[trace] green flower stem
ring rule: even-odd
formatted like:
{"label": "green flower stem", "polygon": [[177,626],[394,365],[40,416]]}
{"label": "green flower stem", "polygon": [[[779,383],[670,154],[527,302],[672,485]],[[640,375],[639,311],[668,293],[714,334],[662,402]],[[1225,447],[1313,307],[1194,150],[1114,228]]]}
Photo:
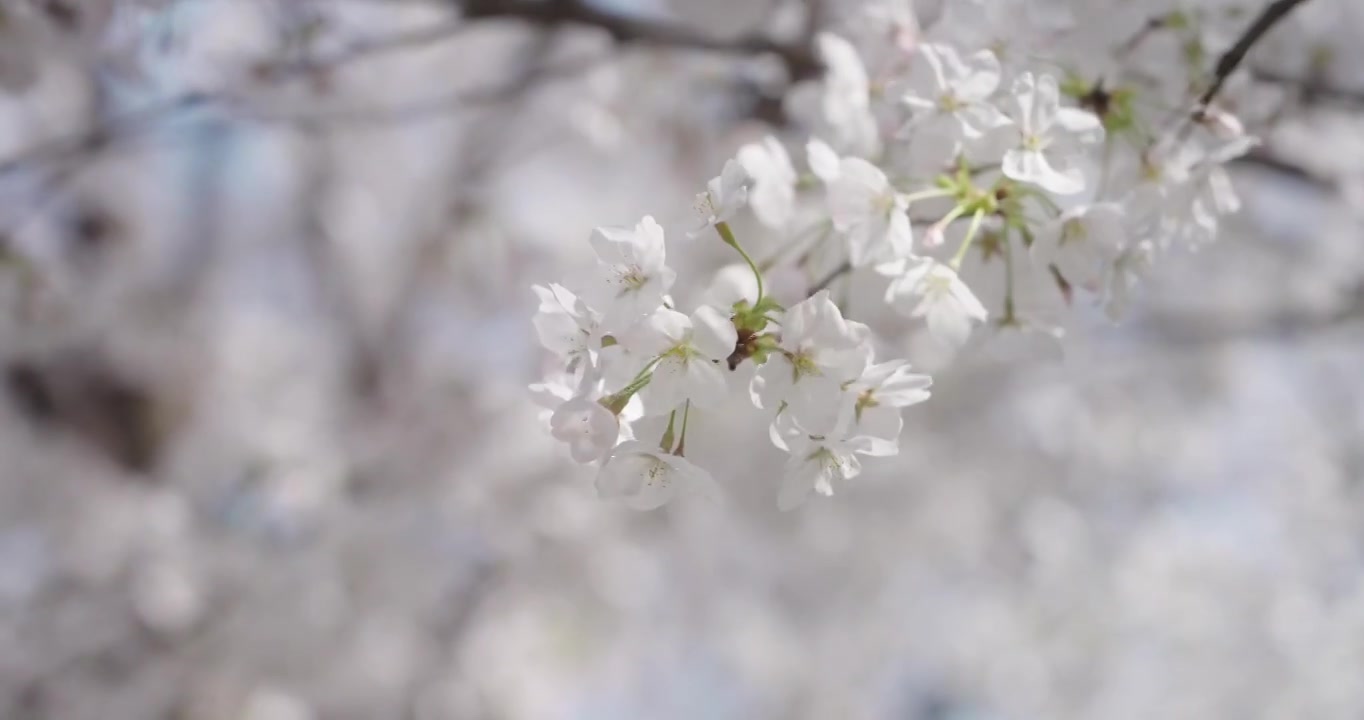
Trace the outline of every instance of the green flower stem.
{"label": "green flower stem", "polygon": [[954,195],[955,189],[946,189],[938,187],[934,187],[905,195],[904,200],[908,203],[912,203],[929,199],[947,197]]}
{"label": "green flower stem", "polygon": [[674,425],[676,417],[676,411],[674,408],[670,414],[668,424],[660,443],[660,448],[663,452],[667,453],[672,451],[674,436]]}
{"label": "green flower stem", "polygon": [[[679,456],[684,456],[685,445],[690,409],[690,400],[687,400],[684,407],[684,413],[680,437],[676,449],[673,454]],[[669,428],[671,429],[671,418]]]}
{"label": "green flower stem", "polygon": [[1006,290],[1004,304],[1004,316],[1001,321],[1002,324],[1013,324],[1016,320],[1016,310],[1014,296],[1014,261],[1009,230],[1006,226],[1003,236],[1005,268],[1006,272],[1005,285]]}
{"label": "green flower stem", "polygon": [[649,362],[636,376],[630,383],[619,391],[603,398],[599,402],[610,410],[618,416],[632,396],[648,384],[652,378],[652,369],[664,357],[660,355]]}
{"label": "green flower stem", "polygon": [[749,266],[753,273],[757,284],[757,302],[761,301],[764,295],[764,289],[762,273],[755,262],[739,244],[727,222],[717,222],[715,227],[722,240],[738,252]]}
{"label": "green flower stem", "polygon": [[954,257],[950,260],[950,265],[954,271],[959,270],[964,260],[966,255],[978,234],[979,229],[983,220],[985,213],[984,209],[978,209],[973,215],[966,236]]}

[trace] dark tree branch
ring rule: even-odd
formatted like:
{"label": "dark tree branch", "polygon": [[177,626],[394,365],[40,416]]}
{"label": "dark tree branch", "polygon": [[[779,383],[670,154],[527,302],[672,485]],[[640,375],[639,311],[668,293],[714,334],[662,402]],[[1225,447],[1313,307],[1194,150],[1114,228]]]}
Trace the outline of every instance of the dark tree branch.
{"label": "dark tree branch", "polygon": [[292,60],[284,60],[261,67],[261,74],[266,79],[285,79],[313,72],[330,72],[348,64],[382,55],[437,43],[451,38],[470,26],[463,21],[448,21],[385,37],[358,41],[325,55],[311,55]]}
{"label": "dark tree branch", "polygon": [[465,20],[508,18],[542,26],[575,25],[600,29],[622,44],[636,43],[713,52],[746,55],[772,54],[782,59],[793,79],[812,77],[820,71],[820,64],[809,44],[787,44],[756,33],[729,39],[713,37],[681,26],[633,17],[604,10],[580,0],[546,0],[538,2],[522,0],[464,0],[461,4]]}
{"label": "dark tree branch", "polygon": [[826,289],[836,280],[846,274],[850,273],[853,269],[850,262],[846,260],[828,273],[822,278],[807,289],[806,296],[809,297],[814,295],[822,290]]}
{"label": "dark tree branch", "polygon": [[1251,167],[1266,171],[1325,190],[1336,190],[1336,182],[1323,175],[1262,148],[1257,148],[1233,161],[1235,165]]}
{"label": "dark tree branch", "polygon": [[1312,77],[1294,77],[1275,70],[1259,68],[1252,68],[1249,73],[1257,80],[1290,88],[1300,93],[1303,103],[1332,102],[1344,105],[1364,106],[1364,89],[1359,90],[1337,87]]}
{"label": "dark tree branch", "polygon": [[1248,53],[1263,36],[1305,0],[1275,0],[1266,7],[1237,40],[1219,59],[1215,68],[1213,82],[1199,99],[1199,112],[1208,107],[1220,92],[1228,79],[1240,65]]}

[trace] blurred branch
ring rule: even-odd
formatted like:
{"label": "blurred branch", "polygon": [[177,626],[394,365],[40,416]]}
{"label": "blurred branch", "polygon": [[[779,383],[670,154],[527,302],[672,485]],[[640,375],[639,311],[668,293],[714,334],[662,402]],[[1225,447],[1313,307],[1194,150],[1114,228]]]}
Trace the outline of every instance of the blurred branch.
{"label": "blurred branch", "polygon": [[1228,78],[1233,74],[1256,43],[1271,29],[1281,21],[1295,8],[1306,0],[1275,0],[1266,7],[1246,29],[1234,44],[1219,59],[1215,67],[1213,82],[1200,98],[1198,104],[1199,109],[1208,107],[1220,92]]}
{"label": "blurred branch", "polygon": [[540,2],[521,0],[464,0],[460,3],[466,20],[508,18],[543,26],[578,25],[600,29],[622,44],[643,44],[744,55],[773,54],[783,61],[793,79],[810,77],[819,71],[820,65],[809,43],[784,43],[760,34],[753,34],[727,39],[713,37],[678,25],[653,21],[607,11],[582,0],[548,0]]}
{"label": "blurred branch", "polygon": [[1308,168],[1293,162],[1262,147],[1256,149],[1234,160],[1235,164],[1272,172],[1288,178],[1309,184],[1323,190],[1334,190],[1336,186],[1336,181]]}
{"label": "blurred branch", "polygon": [[410,31],[379,38],[361,40],[327,54],[307,56],[264,66],[261,70],[262,77],[268,80],[285,79],[309,73],[332,71],[351,63],[389,53],[412,49],[433,44],[450,39],[469,27],[467,23],[459,21],[447,21]]}
{"label": "blurred branch", "polygon": [[[263,111],[252,107],[240,99],[217,98],[247,117],[263,122],[273,123],[347,125],[397,125],[476,106],[487,105],[512,100],[531,88],[523,78],[515,78],[510,81],[490,86],[453,91],[384,106],[364,106],[321,108],[310,108],[298,111]],[[610,59],[610,54],[573,59],[545,69],[536,76],[534,84],[570,78]]]}
{"label": "blurred branch", "polygon": [[1320,101],[1333,102],[1346,105],[1364,106],[1364,90],[1359,90],[1336,87],[1313,77],[1295,77],[1273,70],[1261,68],[1253,68],[1249,71],[1256,80],[1286,87],[1296,91],[1301,97],[1302,101],[1309,104]]}
{"label": "blurred branch", "polygon": [[809,287],[806,292],[806,297],[810,297],[827,288],[836,280],[840,277],[851,272],[853,268],[850,261],[845,261],[829,272],[822,278]]}
{"label": "blurred branch", "polygon": [[[242,97],[223,92],[185,92],[132,111],[108,117],[85,130],[41,142],[0,161],[0,178],[34,167],[95,155],[117,140],[125,139],[178,112],[214,105],[236,109],[256,120],[267,122],[318,122],[327,121],[369,123],[401,122],[454,108],[463,104],[495,102],[506,97],[514,88],[499,86],[447,93],[395,107],[339,109],[276,115],[251,109]],[[344,65],[385,53],[418,47],[450,38],[467,25],[463,23],[442,22],[385,38],[360,42],[326,55],[263,65],[258,75],[264,82],[277,83],[305,75],[334,70]],[[558,75],[568,75],[587,67],[589,63],[568,63]]]}
{"label": "blurred branch", "polygon": [[75,157],[95,153],[107,147],[114,139],[128,136],[175,112],[203,105],[212,98],[204,93],[189,92],[119,115],[111,117],[84,131],[52,139],[35,145],[0,162],[0,177],[26,169],[29,165],[63,161]]}

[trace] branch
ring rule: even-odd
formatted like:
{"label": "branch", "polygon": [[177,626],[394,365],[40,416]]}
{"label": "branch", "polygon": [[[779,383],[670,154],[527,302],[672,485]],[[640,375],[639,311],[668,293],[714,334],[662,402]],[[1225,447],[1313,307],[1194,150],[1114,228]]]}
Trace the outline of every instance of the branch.
{"label": "branch", "polygon": [[[211,93],[190,91],[167,98],[137,109],[106,118],[87,129],[41,142],[6,158],[0,159],[0,178],[25,169],[32,165],[50,162],[56,163],[97,153],[117,139],[125,138],[177,112],[210,105],[218,105],[245,109],[241,99],[222,92]],[[277,83],[312,73],[323,72],[378,55],[435,43],[449,38],[468,26],[464,23],[445,21],[387,37],[357,42],[327,55],[270,63],[261,67],[259,78],[264,82]],[[493,101],[501,97],[503,88],[490,88],[429,98],[395,110],[401,114],[424,115],[463,102]],[[325,112],[272,118],[267,114],[246,112],[261,121],[303,122],[325,119]],[[378,115],[374,110],[347,110],[336,113],[341,116],[356,115]]]}
{"label": "branch", "polygon": [[1233,161],[1234,165],[1253,167],[1266,171],[1324,190],[1335,190],[1337,186],[1336,181],[1320,173],[1271,152],[1264,148],[1257,148]]}
{"label": "branch", "polygon": [[821,66],[809,44],[787,44],[759,34],[752,34],[730,39],[716,38],[681,26],[633,17],[601,9],[582,0],[545,0],[538,2],[519,0],[463,0],[463,15],[466,20],[506,18],[544,26],[568,24],[599,28],[621,44],[639,43],[687,49],[745,55],[772,54],[781,58],[794,80],[810,77],[820,72]]}
{"label": "branch", "polygon": [[[494,104],[514,99],[529,88],[521,78],[502,83],[453,91],[385,105],[361,106],[314,107],[299,109],[261,109],[252,107],[241,99],[224,96],[211,96],[210,101],[219,103],[243,116],[259,122],[300,125],[388,126],[420,121],[430,117],[448,114],[460,109]],[[613,58],[610,53],[566,60],[537,74],[536,83],[541,84],[573,78]]]}
{"label": "branch", "polygon": [[1300,93],[1303,102],[1310,103],[1319,100],[1334,102],[1346,105],[1364,106],[1364,90],[1347,89],[1327,84],[1316,78],[1308,77],[1304,78],[1289,76],[1278,71],[1260,68],[1253,68],[1249,71],[1255,80],[1287,87]]}
{"label": "branch", "polygon": [[311,55],[288,61],[283,60],[268,64],[261,69],[261,78],[269,80],[280,80],[312,72],[332,71],[344,65],[384,54],[432,44],[449,39],[470,26],[460,20],[430,24],[426,27],[385,37],[360,40],[324,55]]}
{"label": "branch", "polygon": [[1236,42],[1219,58],[1215,70],[1213,83],[1198,100],[1199,112],[1208,107],[1219,93],[1228,79],[1239,66],[1253,46],[1271,29],[1305,0],[1275,0],[1249,25]]}
{"label": "branch", "polygon": [[827,274],[808,289],[805,296],[810,297],[823,290],[826,289],[838,278],[852,271],[852,267],[850,261],[845,261]]}

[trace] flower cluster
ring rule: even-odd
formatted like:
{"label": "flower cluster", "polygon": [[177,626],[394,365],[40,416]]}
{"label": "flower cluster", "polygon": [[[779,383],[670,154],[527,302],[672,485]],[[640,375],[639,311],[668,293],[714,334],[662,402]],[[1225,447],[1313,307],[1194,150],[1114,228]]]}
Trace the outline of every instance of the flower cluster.
{"label": "flower cluster", "polygon": [[[535,388],[545,400],[551,429],[579,462],[599,464],[598,490],[646,510],[682,493],[717,494],[712,476],[686,458],[686,436],[693,409],[716,409],[745,391],[769,424],[772,443],[790,454],[778,504],[787,509],[860,473],[860,457],[896,454],[902,408],[927,399],[930,380],[900,359],[876,357],[893,345],[862,322],[846,318],[830,287],[881,283],[885,306],[909,324],[922,324],[937,343],[959,352],[973,335],[1008,328],[1061,334],[1055,319],[1041,309],[1047,302],[1094,302],[1116,316],[1142,272],[1160,254],[1206,241],[1237,204],[1222,167],[1254,144],[1231,115],[1195,102],[1201,67],[1188,61],[1153,74],[1141,50],[1152,23],[1133,36],[1092,24],[1051,21],[1046,32],[1055,55],[1043,61],[1039,46],[1023,52],[951,13],[922,33],[894,14],[868,14],[859,25],[858,44],[831,32],[816,38],[824,75],[792,88],[785,107],[795,126],[806,129],[800,169],[784,142],[773,136],[742,147],[696,198],[692,242],[713,238],[732,249],[747,269],[738,290],[684,313],[670,294],[678,275],[668,266],[664,228],[649,216],[632,228],[598,228],[591,236],[598,276],[572,289],[555,284],[535,288],[542,302],[534,322],[543,344],[561,360],[555,378]],[[774,262],[756,263],[736,236],[736,225],[768,235],[809,280],[805,292],[785,306],[763,287]],[[1112,63],[1068,62],[1066,51],[1081,39],[1089,46],[1103,35]],[[642,417],[667,417],[661,438],[634,439],[631,422]],[[1171,12],[1159,25],[1168,32],[1188,32],[1193,20]]]}

